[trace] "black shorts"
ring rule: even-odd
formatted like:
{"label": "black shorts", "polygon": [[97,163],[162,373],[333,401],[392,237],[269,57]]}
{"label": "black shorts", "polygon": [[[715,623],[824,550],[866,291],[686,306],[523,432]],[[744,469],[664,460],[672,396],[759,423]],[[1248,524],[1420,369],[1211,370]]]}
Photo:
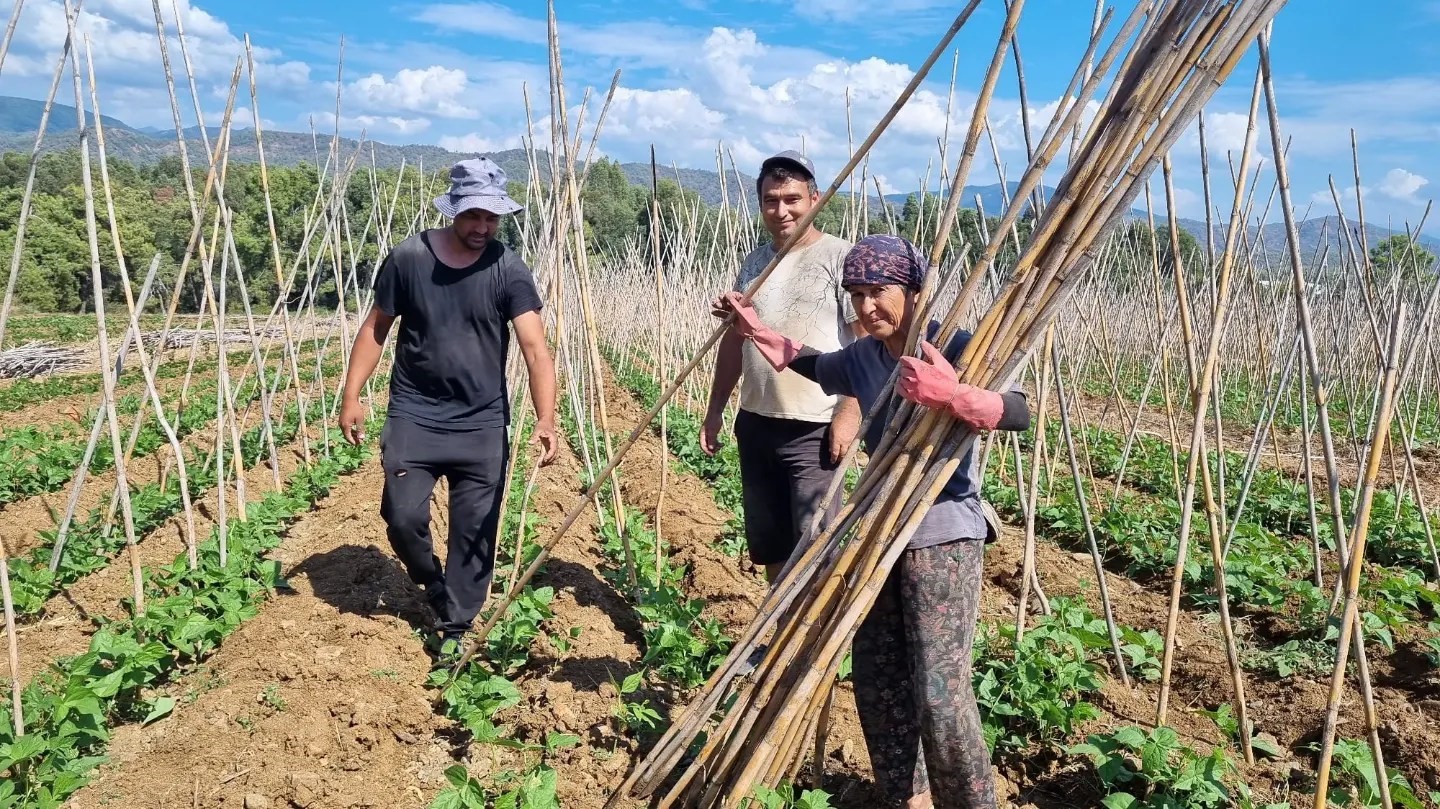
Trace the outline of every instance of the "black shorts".
{"label": "black shorts", "polygon": [[[734,425],[742,485],[745,529],[750,560],[757,565],[781,564],[787,561],[809,527],[838,467],[829,458],[829,424],[768,417],[740,409]],[[826,509],[831,520],[838,514],[844,490],[839,490]]]}

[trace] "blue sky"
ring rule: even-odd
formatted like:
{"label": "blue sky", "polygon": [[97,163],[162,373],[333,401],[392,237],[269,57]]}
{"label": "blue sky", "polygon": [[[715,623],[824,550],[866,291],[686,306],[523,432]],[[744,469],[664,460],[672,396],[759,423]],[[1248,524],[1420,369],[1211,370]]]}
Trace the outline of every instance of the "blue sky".
{"label": "blue sky", "polygon": [[[585,119],[592,124],[615,69],[622,70],[620,88],[599,142],[602,153],[624,160],[646,160],[653,142],[663,163],[714,169],[719,146],[747,173],[770,151],[805,146],[827,181],[848,158],[846,96],[857,143],[890,104],[963,4],[957,0],[904,0],[862,4],[841,0],[680,0],[623,3],[596,0],[558,0],[567,100],[574,111],[588,87],[595,96]],[[257,50],[262,122],[272,129],[333,131],[339,40],[345,38],[340,127],[390,143],[434,143],[466,152],[518,147],[526,135],[524,92],[528,90],[537,133],[549,127],[544,3],[539,0],[321,2],[317,0],[174,0],[184,24],[206,123],[218,123],[232,69],[247,33]],[[1350,158],[1351,127],[1357,135],[1367,219],[1396,227],[1417,224],[1440,176],[1440,10],[1435,0],[1291,0],[1276,22],[1274,56],[1284,129],[1293,140],[1291,166],[1294,198],[1311,216],[1332,213],[1331,177],[1353,216],[1355,183]],[[953,43],[959,59],[955,95],[946,103],[952,61],[948,55],[873,152],[868,172],[888,192],[937,185],[940,138],[947,123],[957,148],[1004,13],[1001,0],[985,0]],[[104,112],[136,125],[169,125],[150,0],[88,0],[80,27],[92,35]],[[1087,39],[1094,4],[1084,0],[1028,0],[1019,31],[1032,112],[1043,123],[1063,90]],[[27,0],[13,49],[0,72],[0,94],[43,97],[64,30],[60,0]],[[1228,212],[1229,184],[1224,152],[1241,148],[1255,60],[1251,54],[1206,110],[1216,204]],[[1006,176],[1016,178],[1024,166],[1014,75],[1006,69],[990,116]],[[1203,217],[1196,139],[1183,140],[1174,155],[1182,216]],[[995,182],[988,141],[970,181]],[[1262,198],[1269,191],[1268,136],[1262,132]],[[172,0],[163,2],[177,67]]]}

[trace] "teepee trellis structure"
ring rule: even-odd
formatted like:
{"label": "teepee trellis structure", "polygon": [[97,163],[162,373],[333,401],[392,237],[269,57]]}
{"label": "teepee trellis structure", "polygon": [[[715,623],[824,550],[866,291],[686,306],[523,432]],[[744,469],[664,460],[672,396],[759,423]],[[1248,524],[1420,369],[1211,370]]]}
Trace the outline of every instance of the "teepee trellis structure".
{"label": "teepee trellis structure", "polygon": [[[976,436],[952,420],[902,404],[840,516],[793,559],[731,655],[615,795],[650,798],[658,806],[738,807],[757,785],[773,786],[795,772],[805,738],[851,637],[915,530]],[[1094,248],[1139,192],[1146,178],[1282,3],[1177,3],[1138,6],[1118,33],[1074,104],[1056,113],[1014,198],[1025,200],[1125,44],[1138,29],[1136,41],[1119,66],[1110,93],[1082,135],[1050,206],[1041,216],[1008,284],[974,333],[960,361],[961,380],[993,389],[1008,387],[1095,256]],[[1020,211],[1013,202],[941,327],[938,342],[948,341]],[[741,677],[742,661],[763,652],[753,679]],[[686,756],[702,732],[707,737],[697,754]]]}

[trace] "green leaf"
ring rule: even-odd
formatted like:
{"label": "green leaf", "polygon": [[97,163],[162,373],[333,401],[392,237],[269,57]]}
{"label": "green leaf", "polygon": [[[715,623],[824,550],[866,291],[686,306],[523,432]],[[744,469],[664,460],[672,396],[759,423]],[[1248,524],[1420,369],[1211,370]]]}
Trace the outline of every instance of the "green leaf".
{"label": "green leaf", "polygon": [[468,772],[464,766],[460,765],[453,765],[445,770],[444,775],[451,785],[457,789],[462,789],[467,786],[470,779]]}
{"label": "green leaf", "polygon": [[1101,802],[1105,809],[1129,809],[1138,805],[1138,799],[1134,796],[1127,793],[1116,793],[1105,797]]}
{"label": "green leaf", "polygon": [[1133,749],[1137,749],[1144,745],[1147,740],[1146,734],[1138,728],[1133,726],[1126,726],[1116,730],[1113,735],[1114,740],[1128,748]]}
{"label": "green leaf", "polygon": [[24,762],[42,755],[48,749],[47,738],[32,733],[19,737],[0,753],[0,771],[7,770],[15,764]]}
{"label": "green leaf", "polygon": [[1278,759],[1281,757],[1282,753],[1279,747],[1268,739],[1258,735],[1251,737],[1251,746],[1255,752],[1269,758]]}
{"label": "green leaf", "polygon": [[165,696],[158,698],[151,703],[151,709],[141,724],[145,726],[166,717],[171,714],[177,701],[172,697]]}
{"label": "green leaf", "polygon": [[822,791],[810,790],[806,790],[802,794],[799,800],[796,804],[797,809],[832,809],[829,794]]}
{"label": "green leaf", "polygon": [[466,809],[463,797],[460,792],[453,790],[445,790],[438,794],[432,802],[428,805],[428,809]]}
{"label": "green leaf", "polygon": [[552,752],[574,746],[580,742],[580,738],[572,734],[561,734],[552,732],[547,735],[545,745],[547,750]]}
{"label": "green leaf", "polygon": [[633,692],[640,686],[643,681],[643,671],[639,671],[627,676],[621,685],[620,690],[621,694],[628,694]]}

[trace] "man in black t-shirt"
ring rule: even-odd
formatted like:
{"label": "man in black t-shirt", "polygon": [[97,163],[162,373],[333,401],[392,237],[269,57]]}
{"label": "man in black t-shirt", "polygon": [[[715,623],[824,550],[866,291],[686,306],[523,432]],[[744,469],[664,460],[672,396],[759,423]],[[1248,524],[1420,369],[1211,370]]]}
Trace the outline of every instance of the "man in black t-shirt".
{"label": "man in black t-shirt", "polygon": [[[415,583],[423,587],[434,614],[442,650],[456,646],[482,608],[490,586],[509,452],[507,429],[511,418],[505,374],[511,326],[529,372],[529,387],[537,419],[533,435],[542,448],[541,464],[549,464],[556,454],[554,365],[546,344],[539,296],[533,276],[521,257],[496,239],[501,216],[523,208],[506,194],[504,172],[489,159],[464,160],[452,167],[450,192],[435,199],[436,208],[453,221],[449,227],[426,230],[397,245],[385,259],[374,283],[374,305],[360,329],[352,349],[339,426],[352,444],[363,442],[366,412],[359,395],[377,365],[392,324],[399,321],[387,419],[379,439],[385,482],[380,506],[390,543]],[[449,532],[444,567],[433,551],[429,506],[435,483],[443,475],[450,486]]]}

